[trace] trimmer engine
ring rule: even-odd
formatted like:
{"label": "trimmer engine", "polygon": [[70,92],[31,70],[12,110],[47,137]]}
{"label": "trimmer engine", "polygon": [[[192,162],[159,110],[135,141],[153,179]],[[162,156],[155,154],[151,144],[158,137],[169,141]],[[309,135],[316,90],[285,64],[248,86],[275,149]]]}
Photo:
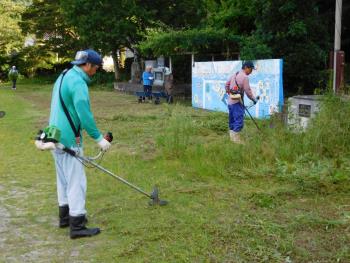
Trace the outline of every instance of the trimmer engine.
{"label": "trimmer engine", "polygon": [[35,140],[39,140],[45,142],[45,143],[48,142],[58,143],[60,140],[61,133],[59,129],[55,126],[48,126],[43,130],[39,130],[39,131],[35,139]]}

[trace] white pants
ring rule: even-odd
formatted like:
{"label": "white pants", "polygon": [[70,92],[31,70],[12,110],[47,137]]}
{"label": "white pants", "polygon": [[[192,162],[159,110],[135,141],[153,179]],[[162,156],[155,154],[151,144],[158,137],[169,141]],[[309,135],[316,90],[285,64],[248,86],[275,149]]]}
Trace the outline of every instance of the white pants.
{"label": "white pants", "polygon": [[[86,214],[85,205],[86,192],[87,188],[86,177],[83,164],[79,160],[72,156],[66,153],[61,150],[57,149],[52,151],[55,162],[56,171],[58,204],[60,206],[69,205],[69,212],[70,216],[78,216]],[[82,149],[80,149],[81,155],[82,153]]]}

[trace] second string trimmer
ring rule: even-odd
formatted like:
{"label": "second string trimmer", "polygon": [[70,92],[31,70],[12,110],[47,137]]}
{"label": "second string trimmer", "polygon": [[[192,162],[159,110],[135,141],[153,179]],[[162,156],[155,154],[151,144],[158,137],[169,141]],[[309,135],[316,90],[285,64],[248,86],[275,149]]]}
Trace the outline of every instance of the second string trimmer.
{"label": "second string trimmer", "polygon": [[[261,130],[256,122],[250,113],[249,110],[252,106],[255,106],[255,102],[254,104],[247,107],[242,103],[241,104],[244,109],[248,114],[250,118],[253,122],[258,130],[261,132]],[[256,97],[257,101],[260,99],[260,96],[258,96]]]}

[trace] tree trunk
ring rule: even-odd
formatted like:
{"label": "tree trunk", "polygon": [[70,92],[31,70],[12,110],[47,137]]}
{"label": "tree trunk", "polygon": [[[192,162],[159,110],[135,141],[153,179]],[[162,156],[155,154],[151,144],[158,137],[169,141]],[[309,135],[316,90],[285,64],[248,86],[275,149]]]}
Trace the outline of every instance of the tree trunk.
{"label": "tree trunk", "polygon": [[112,53],[112,57],[114,66],[114,69],[115,81],[118,81],[119,77],[119,64],[118,60],[117,51],[113,51]]}

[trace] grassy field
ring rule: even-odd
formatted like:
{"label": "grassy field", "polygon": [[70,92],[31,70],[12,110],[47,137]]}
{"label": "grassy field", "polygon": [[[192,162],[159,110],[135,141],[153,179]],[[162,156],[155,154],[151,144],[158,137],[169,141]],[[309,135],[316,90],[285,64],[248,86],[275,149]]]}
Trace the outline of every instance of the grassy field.
{"label": "grassy field", "polygon": [[[193,109],[185,102],[174,105],[137,104],[136,97],[105,90],[91,90],[92,109],[101,131],[112,131],[115,138],[111,149],[100,164],[150,193],[154,185],[159,185],[161,198],[168,200],[170,205],[163,207],[150,207],[146,198],[112,178],[94,169],[87,169],[88,181],[87,205],[89,225],[101,227],[102,233],[95,237],[76,240],[69,240],[68,230],[57,228],[57,207],[54,164],[50,152],[38,152],[33,145],[33,139],[38,129],[47,125],[51,95],[51,85],[35,84],[19,84],[15,93],[8,85],[0,84],[0,110],[6,110],[6,115],[0,122],[0,262],[287,262],[350,262],[350,133],[350,103],[331,97],[326,101],[327,108],[321,112],[308,132],[295,134],[288,131],[276,121],[271,130],[269,121],[259,123],[263,133],[258,133],[251,121],[247,120],[244,134],[246,145],[232,145],[228,139],[225,114]],[[92,139],[86,139],[86,155],[93,155],[98,151]]]}

